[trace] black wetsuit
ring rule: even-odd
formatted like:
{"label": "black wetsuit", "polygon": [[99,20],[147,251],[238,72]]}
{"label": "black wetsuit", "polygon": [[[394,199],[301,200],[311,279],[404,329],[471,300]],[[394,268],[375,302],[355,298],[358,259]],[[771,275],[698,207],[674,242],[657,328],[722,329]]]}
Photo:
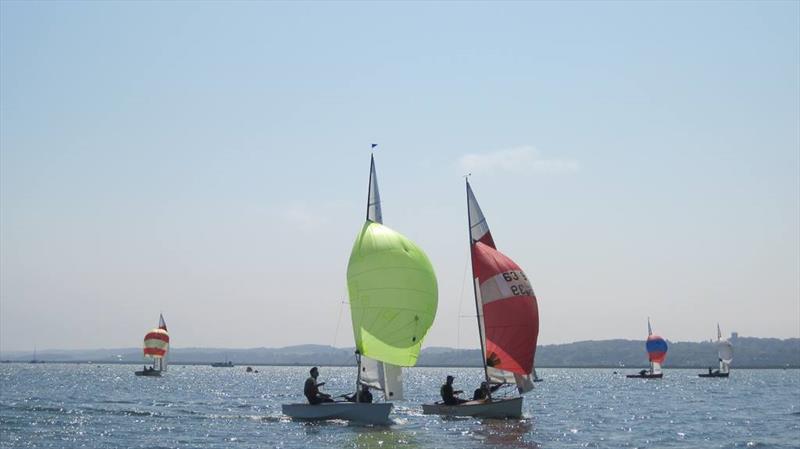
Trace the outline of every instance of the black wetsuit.
{"label": "black wetsuit", "polygon": [[319,404],[325,402],[334,402],[328,397],[320,395],[316,381],[313,377],[309,377],[305,382],[304,389],[304,394],[310,404],[314,405]]}
{"label": "black wetsuit", "polygon": [[451,384],[443,384],[440,390],[440,393],[444,404],[449,405],[457,405],[468,401],[455,397],[455,393],[453,388]]}

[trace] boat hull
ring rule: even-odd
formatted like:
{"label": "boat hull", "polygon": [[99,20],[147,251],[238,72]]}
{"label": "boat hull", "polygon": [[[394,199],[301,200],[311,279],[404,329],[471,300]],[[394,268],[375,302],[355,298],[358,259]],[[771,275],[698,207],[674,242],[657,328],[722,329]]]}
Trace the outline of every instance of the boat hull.
{"label": "boat hull", "polygon": [[523,398],[521,397],[506,399],[496,399],[489,402],[485,401],[471,401],[458,405],[447,405],[439,403],[429,404],[422,404],[423,414],[431,414],[447,416],[462,416],[488,418],[521,418]]}
{"label": "boat hull", "polygon": [[660,374],[634,374],[626,375],[627,378],[632,378],[651,379],[659,379],[663,378],[663,373],[658,373]]}
{"label": "boat hull", "polygon": [[727,378],[729,377],[729,373],[712,373],[710,374],[706,373],[705,373],[698,374],[698,377],[705,378]]}
{"label": "boat hull", "polygon": [[161,371],[156,370],[154,371],[135,371],[135,375],[137,376],[154,377],[161,377]]}
{"label": "boat hull", "polygon": [[390,424],[389,414],[392,408],[393,404],[388,402],[376,403],[365,403],[335,402],[315,405],[305,403],[295,404],[282,404],[282,410],[283,414],[293,419],[304,420],[318,420],[341,419],[355,422],[373,424]]}

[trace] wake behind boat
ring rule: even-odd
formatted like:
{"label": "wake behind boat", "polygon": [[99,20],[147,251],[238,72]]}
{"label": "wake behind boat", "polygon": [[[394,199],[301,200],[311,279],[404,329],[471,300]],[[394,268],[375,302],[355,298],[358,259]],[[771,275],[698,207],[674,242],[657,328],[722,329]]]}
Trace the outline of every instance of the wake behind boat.
{"label": "wake behind boat", "polygon": [[[492,398],[492,391],[505,384],[515,384],[520,394],[533,390],[534,361],[539,327],[539,318],[537,301],[528,278],[516,263],[497,249],[487,223],[467,179],[466,184],[469,241],[472,265],[472,280],[485,381],[474,397],[484,397],[485,399],[449,404],[441,403],[423,404],[423,413],[451,416],[470,416],[488,418],[522,418],[522,396],[510,398]],[[442,395],[444,400],[458,402],[458,398],[449,398],[443,385]],[[448,386],[453,378],[448,377]]]}

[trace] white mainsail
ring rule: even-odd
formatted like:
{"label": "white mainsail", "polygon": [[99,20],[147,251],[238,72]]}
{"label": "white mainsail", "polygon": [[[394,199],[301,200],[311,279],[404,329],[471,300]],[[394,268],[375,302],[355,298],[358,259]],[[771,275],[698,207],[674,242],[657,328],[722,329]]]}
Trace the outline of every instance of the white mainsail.
{"label": "white mainsail", "polygon": [[728,373],[730,370],[730,365],[733,359],[733,349],[730,341],[722,338],[722,334],[718,323],[717,328],[717,342],[718,356],[720,368],[719,369],[720,373]]}

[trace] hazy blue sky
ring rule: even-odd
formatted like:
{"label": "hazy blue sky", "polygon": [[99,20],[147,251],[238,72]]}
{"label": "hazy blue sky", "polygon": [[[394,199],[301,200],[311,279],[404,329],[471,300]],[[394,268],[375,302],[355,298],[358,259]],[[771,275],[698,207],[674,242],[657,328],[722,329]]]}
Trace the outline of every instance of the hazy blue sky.
{"label": "hazy blue sky", "polygon": [[370,143],[380,143],[376,158],[385,222],[425,248],[437,272],[440,288],[439,313],[425,345],[477,346],[472,295],[465,273],[468,255],[463,174],[471,170],[473,187],[498,245],[528,272],[539,300],[542,344],[590,339],[644,338],[649,315],[655,331],[674,341],[712,338],[718,320],[724,331],[754,336],[800,337],[800,2],[786,2],[345,3],[2,2],[0,14],[0,350],[136,346],[163,311],[175,346],[278,346],[303,343],[353,345],[344,277],[352,243],[364,220]]}

